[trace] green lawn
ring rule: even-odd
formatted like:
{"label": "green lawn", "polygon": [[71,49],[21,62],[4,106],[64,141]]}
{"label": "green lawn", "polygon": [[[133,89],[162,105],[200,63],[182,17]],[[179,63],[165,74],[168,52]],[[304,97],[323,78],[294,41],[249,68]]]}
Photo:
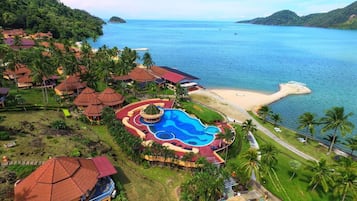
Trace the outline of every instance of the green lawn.
{"label": "green lawn", "polygon": [[[271,139],[267,137],[262,133],[259,130],[255,135],[255,136],[260,146],[261,146],[267,143],[273,144],[277,148],[279,152],[277,156],[278,162],[276,169],[277,179],[273,176],[273,182],[268,176],[267,181],[264,185],[271,192],[284,200],[300,201],[326,201],[331,200],[331,193],[319,193],[322,191],[311,191],[311,188],[308,187],[309,179],[308,177],[310,173],[308,169],[309,162],[303,159],[292,152],[284,148]],[[302,164],[294,178],[290,180],[292,173],[289,163],[292,160],[297,160]],[[281,189],[285,189],[286,193]]]}
{"label": "green lawn", "polygon": [[181,104],[182,106],[188,113],[193,114],[199,118],[202,122],[210,124],[215,122],[216,121],[222,121],[224,118],[217,112],[207,108],[207,107],[202,106],[202,105],[191,102],[182,102]]}

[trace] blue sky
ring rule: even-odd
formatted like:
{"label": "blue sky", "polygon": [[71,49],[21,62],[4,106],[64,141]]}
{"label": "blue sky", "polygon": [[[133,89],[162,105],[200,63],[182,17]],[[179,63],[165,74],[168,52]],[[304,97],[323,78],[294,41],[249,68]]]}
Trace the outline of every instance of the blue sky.
{"label": "blue sky", "polygon": [[64,4],[72,8],[76,8],[85,10],[96,16],[103,18],[109,18],[112,16],[117,16],[126,19],[165,19],[188,20],[241,20],[270,15],[275,12],[280,10],[287,9],[294,11],[300,16],[318,12],[326,12],[338,8],[344,7],[355,1],[351,0],[59,0]]}

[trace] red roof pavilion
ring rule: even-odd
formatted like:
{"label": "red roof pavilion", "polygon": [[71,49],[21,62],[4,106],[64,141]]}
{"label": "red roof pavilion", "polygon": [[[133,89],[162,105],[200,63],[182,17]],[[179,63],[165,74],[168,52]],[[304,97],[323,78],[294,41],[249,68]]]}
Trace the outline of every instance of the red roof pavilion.
{"label": "red roof pavilion", "polygon": [[21,201],[25,200],[30,201],[41,201],[46,200],[51,201],[74,200],[78,199],[83,195],[85,195],[95,187],[99,174],[95,165],[92,160],[79,158],[60,157],[54,158],[47,161],[34,172],[15,185],[15,201]]}
{"label": "red roof pavilion", "polygon": [[111,88],[106,88],[98,97],[99,100],[106,106],[112,106],[121,105],[124,101],[124,97]]}
{"label": "red roof pavilion", "polygon": [[137,67],[133,69],[129,74],[130,78],[133,80],[140,82],[146,82],[155,81],[156,78],[145,69]]}
{"label": "red roof pavilion", "polygon": [[[88,87],[87,87],[75,98],[74,103],[77,106],[79,106],[86,107],[93,103],[92,102],[97,100],[97,96],[94,90]],[[100,105],[100,102],[99,103]]]}

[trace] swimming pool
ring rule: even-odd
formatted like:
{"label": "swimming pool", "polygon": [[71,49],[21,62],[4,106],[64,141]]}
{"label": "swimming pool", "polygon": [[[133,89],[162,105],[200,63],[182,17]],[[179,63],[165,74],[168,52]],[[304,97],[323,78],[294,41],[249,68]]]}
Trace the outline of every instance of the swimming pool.
{"label": "swimming pool", "polygon": [[215,135],[220,132],[219,128],[215,126],[207,126],[203,125],[199,119],[191,117],[185,112],[175,109],[165,109],[164,114],[159,122],[152,124],[147,124],[143,121],[140,122],[147,125],[149,129],[155,136],[157,138],[161,140],[171,140],[175,139],[179,140],[188,145],[193,146],[204,146],[208,145],[215,139]]}

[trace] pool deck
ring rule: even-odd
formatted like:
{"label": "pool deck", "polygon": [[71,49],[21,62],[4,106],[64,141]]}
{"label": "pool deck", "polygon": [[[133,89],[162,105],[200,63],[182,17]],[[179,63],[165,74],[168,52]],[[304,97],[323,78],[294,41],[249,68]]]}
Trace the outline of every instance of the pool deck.
{"label": "pool deck", "polygon": [[[161,107],[168,108],[172,108],[174,104],[174,100],[162,99],[149,99],[146,100],[130,104],[126,106],[119,110],[116,114],[117,119],[121,120],[126,127],[129,132],[143,139],[143,145],[146,146],[152,142],[156,142],[168,147],[169,149],[174,150],[177,156],[182,157],[185,153],[190,152],[197,154],[206,158],[209,162],[216,163],[224,163],[224,161],[216,152],[224,148],[225,143],[221,139],[216,139],[208,145],[204,146],[191,146],[184,143],[177,139],[167,140],[161,140],[155,137],[148,129],[146,125],[140,123],[140,117],[139,112],[149,104],[154,104]],[[231,128],[230,125],[223,123],[217,123],[216,126],[223,130],[223,127],[227,127]],[[192,160],[195,160],[199,157],[196,157]]]}

